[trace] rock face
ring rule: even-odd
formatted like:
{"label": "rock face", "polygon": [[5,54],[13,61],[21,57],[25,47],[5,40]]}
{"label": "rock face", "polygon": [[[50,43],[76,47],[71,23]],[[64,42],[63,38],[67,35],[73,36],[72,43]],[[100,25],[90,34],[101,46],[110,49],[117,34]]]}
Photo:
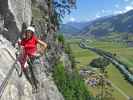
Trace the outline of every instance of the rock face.
{"label": "rock face", "polygon": [[16,23],[18,29],[21,30],[22,26],[23,23],[27,23],[25,24],[30,25],[32,16],[31,5],[31,0],[8,0],[9,10],[10,10],[14,17],[14,19]]}
{"label": "rock face", "polygon": [[24,22],[28,25],[30,25],[31,21],[32,14],[31,11],[31,0],[0,0],[0,17],[1,17],[0,19],[2,23],[4,28],[3,31],[0,32],[9,40],[13,42],[16,40],[19,35],[20,31],[21,31],[22,25]]}
{"label": "rock face", "polygon": [[[54,34],[46,34],[46,35],[45,39],[49,46],[48,53],[47,51],[47,56],[41,57],[42,62],[45,62],[41,64],[39,63],[35,63],[33,67],[34,71],[35,69],[35,74],[40,83],[40,88],[38,93],[34,94],[32,94],[32,88],[31,86],[26,79],[24,75],[20,78],[18,76],[15,69],[10,77],[10,79],[8,82],[7,86],[4,91],[2,96],[0,99],[3,100],[64,100],[63,96],[61,94],[58,90],[53,80],[50,72],[56,61],[61,55],[61,50],[59,50],[58,46],[55,41]],[[23,22],[24,24],[25,22],[27,26],[31,24],[32,14],[31,4],[32,4],[31,0],[0,0],[0,86],[6,77],[6,76],[14,62],[15,61],[11,58],[10,54],[15,57],[15,54],[16,50],[12,45],[20,34]],[[38,21],[33,21],[36,26],[36,30],[41,33],[45,31],[47,27],[44,27],[45,23],[45,21],[43,22],[39,19],[34,16],[37,20]],[[37,6],[41,4],[42,8],[46,10],[45,7],[47,6],[43,6],[42,3],[45,4],[45,0],[36,0],[38,4]],[[8,50],[6,50],[2,48],[6,48]]]}
{"label": "rock face", "polygon": [[[39,80],[41,87],[38,93],[36,94],[32,94],[32,90],[31,86],[25,78],[24,74],[20,79],[18,76],[15,69],[14,70],[12,76],[10,76],[10,79],[6,88],[2,95],[1,100],[64,100],[62,96],[59,92],[57,88],[52,79],[52,77],[46,75],[46,67],[48,63],[43,64],[45,65],[36,64],[32,67],[36,70],[37,79]],[[8,49],[12,54],[14,57],[15,53],[15,49],[12,47],[10,42],[0,35],[0,45],[1,43],[0,50],[0,60],[1,58],[0,65],[0,83],[1,85],[11,67],[12,64],[13,66],[14,61],[10,56],[8,52],[3,49],[4,48]],[[42,60],[44,59],[42,58],[41,58]]]}

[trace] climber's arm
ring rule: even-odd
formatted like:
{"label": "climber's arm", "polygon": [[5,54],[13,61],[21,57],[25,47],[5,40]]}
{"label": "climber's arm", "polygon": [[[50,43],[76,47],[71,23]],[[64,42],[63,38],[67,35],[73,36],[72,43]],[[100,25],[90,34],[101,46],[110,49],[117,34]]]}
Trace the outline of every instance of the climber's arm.
{"label": "climber's arm", "polygon": [[44,47],[45,50],[47,47],[47,43],[44,42],[38,39],[38,43]]}

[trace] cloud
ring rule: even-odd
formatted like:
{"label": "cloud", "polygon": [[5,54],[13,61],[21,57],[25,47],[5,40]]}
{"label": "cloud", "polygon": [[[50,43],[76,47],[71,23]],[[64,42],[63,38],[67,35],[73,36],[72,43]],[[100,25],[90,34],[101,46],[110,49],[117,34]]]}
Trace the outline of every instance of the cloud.
{"label": "cloud", "polygon": [[133,6],[126,6],[124,12],[126,12],[133,9]]}
{"label": "cloud", "polygon": [[96,14],[95,18],[97,18],[102,17],[100,15]]}
{"label": "cloud", "polygon": [[112,13],[114,14],[120,14],[124,13],[133,9],[133,6],[127,6],[122,10],[117,10]]}
{"label": "cloud", "polygon": [[69,20],[73,22],[76,20],[74,17],[70,17],[70,19]]}
{"label": "cloud", "polygon": [[114,15],[119,14],[121,14],[125,12],[121,10],[117,10],[119,11],[114,11],[113,13]]}

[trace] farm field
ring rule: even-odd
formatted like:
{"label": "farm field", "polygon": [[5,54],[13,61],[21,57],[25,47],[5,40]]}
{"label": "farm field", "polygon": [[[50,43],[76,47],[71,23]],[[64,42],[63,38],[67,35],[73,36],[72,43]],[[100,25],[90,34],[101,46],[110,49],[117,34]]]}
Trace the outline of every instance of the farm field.
{"label": "farm field", "polygon": [[[133,47],[127,47],[126,44],[119,43],[109,42],[95,40],[91,40],[87,39],[90,41],[89,44],[91,47],[95,47],[103,50],[108,51],[112,53],[115,53],[120,60],[126,64],[127,64],[130,69],[133,69]],[[127,100],[124,95],[128,96],[132,96],[133,90],[133,85],[129,84],[124,78],[122,74],[120,72],[114,65],[110,64],[107,69],[109,77],[109,78],[116,88],[114,90],[113,94],[116,100]],[[66,40],[70,45],[75,58],[76,62],[80,62],[76,64],[76,66],[78,70],[82,68],[91,67],[87,65],[91,62],[91,60],[98,57],[98,55],[91,51],[80,48],[78,44],[80,41],[80,39],[76,38],[71,38],[73,39]],[[89,88],[95,96],[95,94],[99,91],[96,87],[95,89],[90,87]],[[122,94],[121,92],[122,90]]]}

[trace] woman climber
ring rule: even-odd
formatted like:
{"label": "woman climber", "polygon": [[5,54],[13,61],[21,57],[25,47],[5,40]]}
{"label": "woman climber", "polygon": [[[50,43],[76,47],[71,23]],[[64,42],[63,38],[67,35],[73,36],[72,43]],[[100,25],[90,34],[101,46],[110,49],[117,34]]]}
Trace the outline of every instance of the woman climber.
{"label": "woman climber", "polygon": [[[47,44],[39,39],[37,37],[36,39],[35,32],[35,28],[31,26],[29,26],[23,34],[23,39],[19,41],[18,42],[19,46],[20,45],[21,50],[22,50],[19,58],[18,59],[21,65],[21,67],[25,75],[29,82],[32,86],[33,91],[34,90],[38,88],[38,85],[39,83],[34,74],[33,69],[31,63],[32,65],[34,61],[37,54],[37,44],[39,44],[43,46],[45,51],[46,47],[47,49]],[[30,73],[28,72],[27,67],[29,67]],[[30,79],[29,74],[31,74],[31,78]],[[30,62],[30,63],[28,62],[29,60]]]}

